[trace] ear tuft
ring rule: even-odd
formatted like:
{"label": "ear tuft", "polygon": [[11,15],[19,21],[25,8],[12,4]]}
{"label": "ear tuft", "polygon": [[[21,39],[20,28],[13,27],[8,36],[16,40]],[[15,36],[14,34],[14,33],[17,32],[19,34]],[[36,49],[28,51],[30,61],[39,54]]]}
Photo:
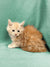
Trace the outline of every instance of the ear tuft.
{"label": "ear tuft", "polygon": [[10,19],[8,19],[8,25],[11,26],[12,26],[12,23]]}
{"label": "ear tuft", "polygon": [[25,22],[24,20],[22,23],[19,24],[22,26],[23,26]]}
{"label": "ear tuft", "polygon": [[10,18],[9,20],[8,18],[8,22],[11,22]]}

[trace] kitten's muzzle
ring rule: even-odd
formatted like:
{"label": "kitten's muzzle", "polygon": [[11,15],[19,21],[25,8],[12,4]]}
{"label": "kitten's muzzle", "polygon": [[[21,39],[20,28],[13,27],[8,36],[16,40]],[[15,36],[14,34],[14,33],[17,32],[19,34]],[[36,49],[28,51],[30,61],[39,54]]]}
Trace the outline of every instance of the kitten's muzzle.
{"label": "kitten's muzzle", "polygon": [[17,34],[14,35],[17,36]]}

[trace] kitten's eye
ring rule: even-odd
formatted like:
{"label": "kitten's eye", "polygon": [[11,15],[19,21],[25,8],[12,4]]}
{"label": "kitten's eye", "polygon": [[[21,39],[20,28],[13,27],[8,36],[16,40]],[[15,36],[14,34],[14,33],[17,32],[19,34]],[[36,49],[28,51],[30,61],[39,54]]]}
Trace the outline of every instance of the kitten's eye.
{"label": "kitten's eye", "polygon": [[18,29],[17,32],[20,32]]}
{"label": "kitten's eye", "polygon": [[11,30],[14,32],[15,32],[15,30]]}

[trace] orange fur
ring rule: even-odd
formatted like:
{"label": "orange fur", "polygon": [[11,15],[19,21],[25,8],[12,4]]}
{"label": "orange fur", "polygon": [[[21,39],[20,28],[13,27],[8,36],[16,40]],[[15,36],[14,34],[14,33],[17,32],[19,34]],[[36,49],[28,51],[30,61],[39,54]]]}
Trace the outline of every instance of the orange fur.
{"label": "orange fur", "polygon": [[33,52],[45,52],[47,50],[45,46],[45,43],[42,39],[42,35],[37,29],[32,26],[28,25],[29,26],[26,26],[23,33],[24,33],[23,42],[24,42],[22,47],[21,48],[26,51]]}

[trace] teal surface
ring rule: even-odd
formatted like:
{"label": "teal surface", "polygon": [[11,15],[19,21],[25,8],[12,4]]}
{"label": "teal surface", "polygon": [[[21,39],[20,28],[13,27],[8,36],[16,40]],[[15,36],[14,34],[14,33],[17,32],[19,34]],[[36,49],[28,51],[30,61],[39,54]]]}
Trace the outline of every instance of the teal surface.
{"label": "teal surface", "polygon": [[24,51],[19,48],[12,49],[8,49],[8,47],[6,45],[8,44],[2,43],[0,45],[0,67],[50,67],[50,53],[49,52],[39,53],[33,53]]}
{"label": "teal surface", "polygon": [[33,25],[42,33],[47,44],[50,49],[50,0],[0,0],[0,67],[50,67],[50,53],[48,52],[46,52],[42,53],[44,52],[40,53],[33,53],[24,51],[19,48],[10,49],[8,48],[8,44],[11,43],[10,37],[9,37],[7,32],[6,29],[8,23],[8,19],[12,19],[10,20],[14,21],[23,22],[21,21],[25,20],[25,26],[29,24],[32,25]]}

